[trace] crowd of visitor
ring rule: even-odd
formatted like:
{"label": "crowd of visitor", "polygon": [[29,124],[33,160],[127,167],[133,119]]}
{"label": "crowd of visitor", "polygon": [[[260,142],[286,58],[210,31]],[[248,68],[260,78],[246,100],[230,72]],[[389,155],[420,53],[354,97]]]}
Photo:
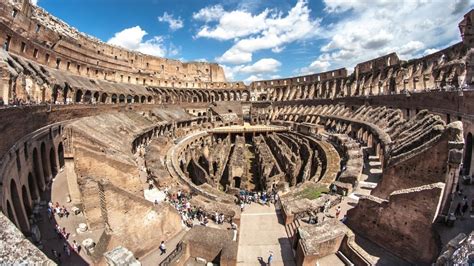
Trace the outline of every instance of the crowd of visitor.
{"label": "crowd of visitor", "polygon": [[[70,233],[66,231],[66,227],[61,227],[57,221],[57,219],[66,219],[69,217],[70,213],[64,205],[60,205],[58,202],[54,203],[50,201],[48,204],[47,214],[50,222],[56,223],[54,227],[55,232],[57,236],[58,241],[63,241],[63,254],[66,254],[69,258],[71,255],[71,248],[78,254],[80,253],[81,247],[74,239],[72,242],[72,244],[68,242],[70,235]],[[61,252],[53,249],[51,251],[56,262],[61,263]]]}

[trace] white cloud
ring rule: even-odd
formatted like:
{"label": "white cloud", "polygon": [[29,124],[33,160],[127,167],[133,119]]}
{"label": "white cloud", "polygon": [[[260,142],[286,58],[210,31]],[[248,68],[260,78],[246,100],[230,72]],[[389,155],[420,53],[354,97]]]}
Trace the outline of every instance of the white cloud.
{"label": "white cloud", "polygon": [[303,75],[314,73],[318,73],[326,71],[329,68],[330,64],[328,61],[314,60],[308,67],[304,67],[294,72],[298,72],[296,73]]}
{"label": "white cloud", "polygon": [[264,58],[260,60],[251,65],[249,65],[242,67],[239,71],[239,72],[248,74],[259,73],[259,74],[266,73],[273,73],[278,71],[281,64],[279,61],[272,58]]}
{"label": "white cloud", "polygon": [[429,48],[431,49],[426,49],[423,53],[423,55],[427,55],[432,54],[439,51],[441,49],[433,48]]}
{"label": "white cloud", "polygon": [[468,0],[453,0],[450,6],[451,11],[452,10],[451,14],[455,15],[460,14],[458,15],[463,15],[462,12],[468,9],[470,5],[470,1]]}
{"label": "white cloud", "polygon": [[401,47],[398,52],[402,55],[411,54],[416,53],[425,47],[424,43],[423,43],[419,41],[410,41]]}
{"label": "white cloud", "polygon": [[422,56],[435,51],[434,48],[445,47],[461,40],[457,26],[462,17],[463,13],[469,11],[469,6],[474,5],[473,0],[455,0],[449,5],[444,1],[404,0],[397,1],[389,0],[375,0],[367,1],[345,0],[324,0],[326,16],[333,16],[338,19],[329,25],[325,25],[320,31],[322,38],[326,40],[320,51],[320,55],[308,66],[295,70],[299,73],[316,72],[325,71],[328,65],[333,69],[341,67],[352,68],[357,64],[395,51],[403,60]]}
{"label": "white cloud", "polygon": [[216,6],[211,6],[204,8],[200,10],[196,13],[193,13],[193,19],[208,22],[218,20],[225,12],[222,6],[220,5],[214,5]]}
{"label": "white cloud", "polygon": [[[253,52],[270,49],[273,53],[278,53],[282,51],[286,44],[304,40],[316,36],[320,20],[315,20],[310,17],[310,11],[307,0],[298,0],[296,4],[286,15],[276,10],[272,10],[266,9],[260,13],[255,15],[244,9],[231,11],[230,12],[223,10],[222,6],[214,6],[205,8],[194,14],[195,19],[209,22],[214,20],[216,25],[206,24],[202,26],[195,37],[199,38],[204,37],[219,40],[234,40],[234,45],[222,55],[216,59],[219,63],[238,64],[248,63],[252,61]],[[218,11],[215,16],[210,16],[212,8]]]}
{"label": "white cloud", "polygon": [[207,25],[203,26],[197,34],[196,37],[205,37],[220,40],[227,40],[245,36],[257,33],[265,29],[265,21],[268,15],[269,11],[267,10],[263,11],[261,14],[254,16],[246,11],[235,10],[235,11],[222,13],[219,19],[219,24],[214,28],[210,27]]}
{"label": "white cloud", "polygon": [[173,45],[171,43],[168,49],[164,42],[164,38],[161,36],[155,36],[145,41],[142,39],[148,34],[139,26],[134,26],[136,27],[127,28],[119,32],[115,33],[114,37],[108,40],[107,43],[119,46],[128,49],[159,57],[170,56],[174,56],[179,53],[179,49]]}
{"label": "white cloud", "polygon": [[325,8],[324,10],[328,13],[340,13],[345,12],[351,10],[358,11],[356,10],[361,10],[369,8],[372,8],[376,9],[388,7],[392,5],[394,1],[392,0],[373,0],[369,1],[351,0],[324,0]]}
{"label": "white cloud", "polygon": [[164,22],[169,24],[170,30],[174,31],[184,27],[184,24],[181,18],[179,17],[175,19],[173,15],[166,12],[164,12],[164,14],[157,19],[161,22]]}
{"label": "white cloud", "polygon": [[263,76],[259,75],[252,75],[248,77],[243,81],[247,84],[251,83],[251,82],[259,80],[263,80],[264,78]]}
{"label": "white cloud", "polygon": [[226,51],[223,55],[217,58],[216,57],[216,61],[220,63],[241,64],[249,62],[253,61],[252,60],[252,53],[238,50],[234,49],[236,50],[230,50]]}
{"label": "white cloud", "polygon": [[30,0],[31,4],[35,5],[36,6],[37,5],[39,0]]}
{"label": "white cloud", "polygon": [[[253,64],[232,66],[222,65],[227,79],[232,80],[236,80],[237,76],[244,75],[251,75],[247,79],[253,76],[254,78],[257,77],[263,79],[264,77],[269,78],[268,74],[270,74],[278,72],[281,65],[283,65],[279,61],[272,58],[264,58],[259,60]],[[276,76],[275,74],[270,76]]]}

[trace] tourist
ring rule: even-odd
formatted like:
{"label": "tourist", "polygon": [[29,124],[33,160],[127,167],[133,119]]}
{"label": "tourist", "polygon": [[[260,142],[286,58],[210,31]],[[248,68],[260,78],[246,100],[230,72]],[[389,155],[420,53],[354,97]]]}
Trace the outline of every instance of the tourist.
{"label": "tourist", "polygon": [[64,242],[63,244],[63,248],[64,250],[68,257],[69,255],[70,257],[71,253],[70,248],[68,244],[66,243],[68,242]]}
{"label": "tourist", "polygon": [[463,205],[467,204],[468,202],[467,196],[464,196],[462,202]]}
{"label": "tourist", "polygon": [[337,220],[341,212],[341,207],[339,206],[337,206],[336,211],[336,218]]}
{"label": "tourist", "polygon": [[331,204],[330,202],[330,198],[329,200],[328,198],[324,204],[324,207],[323,212],[326,213],[328,212]]}
{"label": "tourist", "polygon": [[76,253],[80,253],[80,247],[77,243],[76,240],[73,240],[73,249]]}
{"label": "tourist", "polygon": [[49,220],[52,220],[53,215],[53,211],[52,208],[48,207],[47,211]]}
{"label": "tourist", "polygon": [[204,218],[202,222],[201,223],[202,226],[207,226],[208,222],[208,220],[207,216],[204,216]]}
{"label": "tourist", "polygon": [[62,209],[62,211],[65,217],[68,218],[69,214],[70,214],[68,210],[67,210],[65,206],[63,206]]}
{"label": "tourist", "polygon": [[273,252],[271,251],[269,251],[269,255],[267,263],[268,266],[272,266],[271,265],[273,258]]}
{"label": "tourist", "polygon": [[61,240],[62,233],[61,226],[60,228],[59,224],[56,224],[56,225],[55,229],[59,240],[60,238]]}
{"label": "tourist", "polygon": [[242,201],[240,205],[241,211],[242,213],[244,211],[245,203],[243,202]]}
{"label": "tourist", "polygon": [[161,252],[160,256],[161,255],[162,255],[166,253],[166,247],[163,240],[162,242],[161,240],[161,243],[159,247],[159,248]]}
{"label": "tourist", "polygon": [[463,205],[461,211],[461,216],[464,217],[464,215],[468,208],[468,202],[466,201]]}
{"label": "tourist", "polygon": [[56,251],[57,250],[52,249],[52,252],[54,257],[58,262],[59,263],[61,262],[61,258],[60,260],[61,254]]}
{"label": "tourist", "polygon": [[457,216],[461,216],[461,207],[462,207],[461,203],[458,203],[458,204],[455,210],[454,215]]}

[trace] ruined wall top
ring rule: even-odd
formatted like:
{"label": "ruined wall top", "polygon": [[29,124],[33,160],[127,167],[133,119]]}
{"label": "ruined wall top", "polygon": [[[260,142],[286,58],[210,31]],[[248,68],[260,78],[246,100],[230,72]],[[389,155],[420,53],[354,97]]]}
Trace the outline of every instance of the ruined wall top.
{"label": "ruined wall top", "polygon": [[464,19],[459,23],[459,29],[461,33],[462,38],[465,45],[470,47],[474,47],[474,29],[473,25],[474,19],[474,9],[464,15]]}

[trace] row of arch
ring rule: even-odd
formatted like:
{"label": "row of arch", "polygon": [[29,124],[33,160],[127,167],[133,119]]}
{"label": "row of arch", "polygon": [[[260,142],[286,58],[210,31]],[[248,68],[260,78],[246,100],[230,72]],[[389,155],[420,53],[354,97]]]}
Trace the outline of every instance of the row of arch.
{"label": "row of arch", "polygon": [[204,102],[227,101],[248,101],[250,98],[250,92],[246,90],[228,90],[224,89],[214,90],[207,90],[185,89],[159,88],[148,88],[148,90],[153,92],[156,96],[158,103],[166,103],[189,102]]}
{"label": "row of arch", "polygon": [[[32,227],[31,218],[33,214],[34,203],[40,201],[50,188],[50,182],[58,173],[59,169],[63,168],[65,164],[64,155],[64,148],[62,140],[60,140],[60,134],[57,135],[59,143],[55,145],[54,140],[46,139],[38,142],[31,152],[26,149],[27,145],[25,145],[23,152],[16,153],[16,156],[22,156],[23,153],[25,158],[15,158],[17,166],[20,170],[18,176],[11,176],[7,182],[8,193],[4,193],[4,211],[9,219],[26,235],[30,235]],[[20,163],[25,165],[18,167]]]}
{"label": "row of arch", "polygon": [[114,104],[119,103],[139,103],[144,104],[159,103],[200,102],[229,101],[247,101],[250,97],[249,91],[243,90],[228,90],[224,89],[214,90],[183,89],[163,88],[146,88],[149,94],[144,95],[117,93],[111,93],[88,90],[80,89],[74,89],[67,85],[62,88],[58,85],[54,85],[52,93],[52,101],[55,103],[84,103],[88,104],[93,103]]}
{"label": "row of arch", "polygon": [[150,95],[140,95],[122,94],[102,92],[96,91],[77,89],[73,89],[66,85],[63,90],[60,86],[54,86],[53,91],[52,98],[53,102],[70,103],[87,103],[85,104],[96,103],[112,104],[121,103],[154,103],[154,98]]}

